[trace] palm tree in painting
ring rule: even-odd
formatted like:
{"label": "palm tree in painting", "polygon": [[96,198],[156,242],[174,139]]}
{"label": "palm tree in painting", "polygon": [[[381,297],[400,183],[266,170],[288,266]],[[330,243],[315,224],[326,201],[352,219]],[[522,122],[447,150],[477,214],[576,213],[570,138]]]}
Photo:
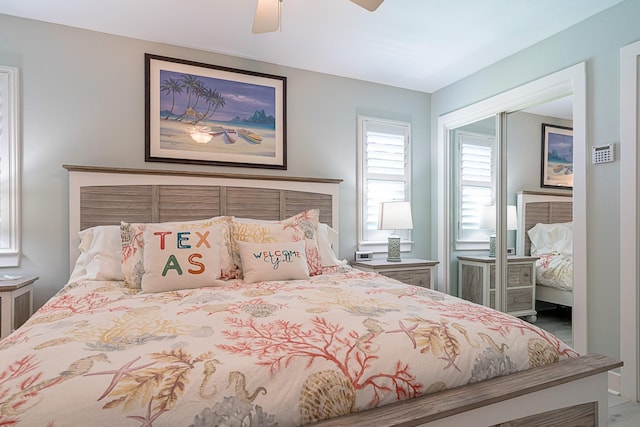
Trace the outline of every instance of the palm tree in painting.
{"label": "palm tree in painting", "polygon": [[213,111],[210,113],[209,118],[213,117],[213,116],[218,109],[224,107],[225,105],[225,101],[223,96],[218,92],[214,90],[213,89],[213,93],[209,94],[212,95],[207,99],[208,103],[208,104],[213,106]]}
{"label": "palm tree in painting", "polygon": [[163,81],[159,89],[166,95],[171,94],[172,98],[172,103],[165,120],[169,118],[173,114],[173,110],[175,106],[175,100],[176,94],[182,94],[183,88],[181,83],[177,80],[173,78],[168,79]]}
{"label": "palm tree in painting", "polygon": [[194,124],[198,122],[204,118],[204,113],[199,113],[197,107],[201,99],[206,98],[206,91],[207,89],[202,82],[198,80],[191,89],[193,95],[195,99],[191,107],[190,114],[187,115],[195,118],[192,124]]}
{"label": "palm tree in painting", "polygon": [[211,88],[203,87],[200,95],[205,101],[207,105],[207,109],[204,113],[200,114],[198,112],[198,120],[192,124],[196,124],[202,120],[211,118],[215,113],[217,109],[225,104],[224,99],[216,90]]}
{"label": "palm tree in painting", "polygon": [[188,74],[184,74],[181,79],[181,83],[186,90],[187,96],[187,104],[184,112],[176,119],[182,121],[187,113],[195,110],[191,104],[192,98],[197,92],[202,85],[201,81],[197,77],[193,75]]}

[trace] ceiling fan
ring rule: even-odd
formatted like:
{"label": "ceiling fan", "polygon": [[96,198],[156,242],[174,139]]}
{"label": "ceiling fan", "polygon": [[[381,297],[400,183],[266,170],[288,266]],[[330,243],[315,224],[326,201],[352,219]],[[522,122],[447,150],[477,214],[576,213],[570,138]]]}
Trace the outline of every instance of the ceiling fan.
{"label": "ceiling fan", "polygon": [[[256,34],[260,33],[273,32],[278,30],[280,26],[281,6],[283,0],[258,0],[252,30],[252,32]],[[375,11],[381,4],[385,0],[350,0],[354,3],[370,11]]]}

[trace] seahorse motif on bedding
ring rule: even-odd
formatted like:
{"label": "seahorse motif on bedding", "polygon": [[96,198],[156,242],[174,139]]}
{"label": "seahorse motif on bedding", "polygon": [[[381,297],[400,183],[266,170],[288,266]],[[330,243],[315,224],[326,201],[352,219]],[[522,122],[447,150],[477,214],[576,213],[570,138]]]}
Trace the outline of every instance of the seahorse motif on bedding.
{"label": "seahorse motif on bedding", "polygon": [[211,386],[211,390],[207,393],[207,386],[216,370],[216,364],[220,363],[217,359],[213,359],[205,362],[204,367],[204,374],[203,379],[200,386],[199,391],[200,396],[204,399],[212,399],[217,393],[217,389],[215,385]]}
{"label": "seahorse motif on bedding", "polygon": [[268,391],[263,387],[259,387],[250,395],[246,388],[246,382],[245,375],[238,371],[233,371],[229,373],[229,386],[235,381],[235,391],[238,398],[243,401],[247,403],[251,403],[255,400],[259,393],[266,395]]}

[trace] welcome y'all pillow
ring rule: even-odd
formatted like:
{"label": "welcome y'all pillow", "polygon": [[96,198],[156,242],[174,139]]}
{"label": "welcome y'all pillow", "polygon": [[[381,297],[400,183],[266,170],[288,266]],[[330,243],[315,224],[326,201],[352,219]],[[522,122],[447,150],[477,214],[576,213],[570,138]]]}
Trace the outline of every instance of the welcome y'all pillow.
{"label": "welcome y'all pillow", "polygon": [[240,241],[238,244],[243,269],[244,281],[248,283],[252,283],[260,281],[305,279],[309,277],[309,274],[305,252],[305,241],[266,243],[249,243]]}
{"label": "welcome y'all pillow", "polygon": [[244,274],[244,269],[238,247],[238,242],[264,243],[287,242],[301,241],[305,243],[304,249],[309,272],[311,276],[322,274],[322,263],[318,246],[318,234],[319,210],[313,208],[281,221],[265,221],[243,218],[232,218],[232,240],[234,261]]}
{"label": "welcome y'all pillow", "polygon": [[217,278],[226,279],[239,277],[231,252],[230,233],[230,217],[222,216],[199,221],[155,223],[130,223],[122,222],[120,228],[122,247],[122,258],[121,265],[125,283],[129,287],[140,290],[145,270],[145,247],[144,234],[148,226],[160,227],[164,230],[180,232],[208,227],[212,227],[208,240],[209,244],[218,248],[219,254],[220,271]]}

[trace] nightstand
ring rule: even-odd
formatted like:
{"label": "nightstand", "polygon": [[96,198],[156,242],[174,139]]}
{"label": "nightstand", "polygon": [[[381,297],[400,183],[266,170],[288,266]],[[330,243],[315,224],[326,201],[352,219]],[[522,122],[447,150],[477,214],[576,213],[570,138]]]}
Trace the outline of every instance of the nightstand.
{"label": "nightstand", "polygon": [[399,262],[391,262],[381,259],[379,260],[352,262],[353,267],[362,271],[375,272],[402,282],[408,284],[434,289],[434,269],[438,262],[434,261],[419,259],[403,259]]}
{"label": "nightstand", "polygon": [[12,280],[0,280],[0,339],[5,337],[24,323],[32,315],[33,309],[33,284],[39,277],[26,277]]}
{"label": "nightstand", "polygon": [[537,257],[525,256],[519,256],[507,257],[507,282],[500,294],[504,296],[500,301],[496,299],[495,276],[495,258],[486,256],[458,256],[459,266],[458,278],[459,284],[459,296],[464,299],[496,309],[520,317],[527,316],[531,322],[535,322],[537,313],[535,309],[535,277],[536,271],[535,266]]}

